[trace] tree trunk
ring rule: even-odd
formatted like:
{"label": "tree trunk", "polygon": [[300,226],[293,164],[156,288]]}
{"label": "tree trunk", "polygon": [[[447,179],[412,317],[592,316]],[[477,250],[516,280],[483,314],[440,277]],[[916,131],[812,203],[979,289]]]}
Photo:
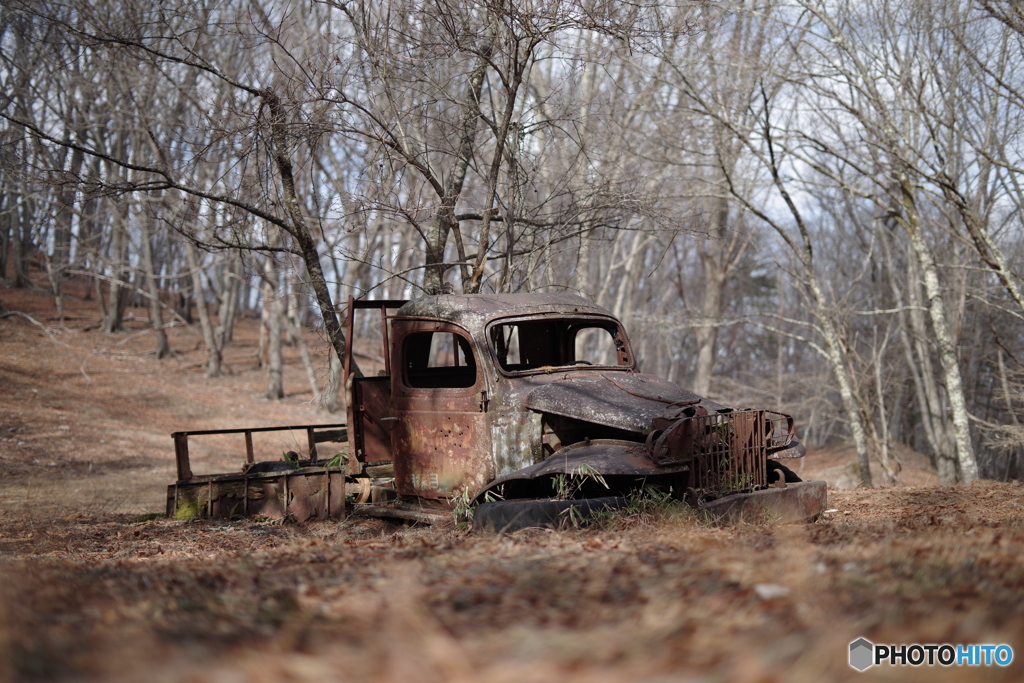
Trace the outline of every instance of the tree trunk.
{"label": "tree trunk", "polygon": [[14,213],[12,223],[12,256],[14,264],[14,277],[13,287],[18,288],[30,288],[34,287],[29,275],[29,256],[32,248],[31,225],[34,215],[34,201],[23,193],[19,193],[18,201],[12,204],[11,209]]}
{"label": "tree trunk", "polygon": [[205,293],[202,282],[197,246],[187,238],[184,242],[187,262],[191,275],[193,293],[205,345],[208,353],[207,368],[207,377],[213,378],[221,376],[221,355],[216,340],[215,331],[210,317],[205,298]]}
{"label": "tree trunk", "polygon": [[321,397],[321,405],[330,413],[336,413],[343,407],[339,405],[338,399],[343,367],[332,347],[329,351],[329,367],[328,374]]}
{"label": "tree trunk", "polygon": [[908,368],[913,379],[917,402],[921,412],[921,422],[941,484],[953,484],[956,478],[955,448],[946,417],[946,408],[932,363],[929,350],[925,342],[928,337],[927,326],[920,299],[920,271],[913,249],[907,254],[906,303],[897,281],[897,275],[888,240],[884,239],[882,244],[894,299],[898,309],[897,319],[902,329],[901,338]]}
{"label": "tree trunk", "polygon": [[968,484],[978,477],[977,463],[971,440],[967,410],[958,358],[946,319],[945,305],[932,252],[923,235],[914,197],[915,190],[909,178],[904,174],[900,179],[901,200],[906,218],[904,226],[923,272],[923,282],[928,300],[927,306],[932,322],[932,329],[942,368],[950,404],[960,481]]}
{"label": "tree trunk", "polygon": [[126,215],[127,207],[117,207],[112,217],[109,273],[106,305],[103,308],[101,327],[102,331],[109,334],[123,330],[124,311],[127,301],[125,283],[128,277],[126,251],[127,253]]}
{"label": "tree trunk", "polygon": [[[490,169],[487,179],[487,187],[485,197],[485,207],[479,233],[477,258],[471,273],[468,266],[462,266],[464,289],[465,293],[478,293],[485,270],[489,240],[490,225],[496,209],[496,196],[501,167],[505,157],[505,149],[519,91],[522,84],[523,72],[528,62],[516,59],[511,82],[506,84],[505,93],[505,105],[499,129],[495,133],[496,137]],[[511,215],[507,215],[506,228],[511,229]],[[460,252],[460,260],[465,261],[464,248]],[[461,234],[457,234],[457,239],[462,243]]]}
{"label": "tree trunk", "polygon": [[[699,242],[698,249],[702,270],[703,296],[701,306],[701,322],[694,330],[697,349],[697,358],[692,390],[699,395],[708,395],[714,368],[719,325],[721,321],[724,291],[736,258],[745,250],[745,244],[739,248],[739,254],[733,254],[728,245],[730,205],[729,200],[723,197],[716,201],[712,228],[708,236]],[[727,146],[722,142],[718,143],[719,148]]]}
{"label": "tree trunk", "polygon": [[142,264],[145,275],[148,293],[147,301],[150,321],[155,333],[157,347],[156,351],[157,359],[162,359],[171,355],[167,335],[163,325],[162,308],[159,296],[160,292],[154,266],[151,239],[152,215],[147,211],[140,222],[140,233]]}
{"label": "tree trunk", "polygon": [[0,185],[0,282],[5,282],[7,277],[8,261],[13,234],[13,224],[11,210],[11,194],[6,187]]}
{"label": "tree trunk", "polygon": [[303,334],[303,325],[301,319],[301,308],[299,292],[299,285],[296,268],[291,266],[288,277],[288,304],[285,319],[288,325],[288,332],[291,343],[299,349],[313,397],[313,402],[319,406],[322,402],[319,384],[316,376],[316,372],[309,349]]}
{"label": "tree trunk", "polygon": [[849,378],[844,356],[844,346],[832,317],[825,304],[825,299],[816,277],[811,272],[810,281],[816,315],[819,319],[825,341],[826,356],[835,376],[844,408],[850,423],[850,427],[858,457],[858,463],[863,484],[869,487],[874,485],[870,470],[870,458],[861,410]]}
{"label": "tree trunk", "polygon": [[[75,185],[68,183],[60,188],[58,195],[58,211],[54,220],[53,249],[49,262],[49,277],[53,295],[55,299],[58,319],[63,325],[64,319],[63,282],[70,262],[72,224],[76,191]],[[84,153],[76,148],[71,155],[69,173],[72,178],[77,178],[84,160]]]}
{"label": "tree trunk", "polygon": [[[83,201],[79,223],[78,246],[76,253],[76,262],[88,273],[85,291],[85,300],[90,300],[97,285],[97,277],[101,269],[99,252],[103,236],[100,224],[99,213],[101,206],[101,199],[96,196],[89,196]],[[102,176],[102,162],[96,158],[90,171],[92,178]]]}
{"label": "tree trunk", "polygon": [[473,155],[481,115],[480,108],[480,99],[494,41],[493,34],[486,37],[480,56],[468,79],[466,96],[462,105],[465,110],[455,164],[449,172],[435,220],[428,227],[425,243],[426,267],[424,273],[424,291],[429,294],[440,294],[444,289],[445,262],[445,249],[449,234],[458,228],[455,209],[461,195],[468,167]]}
{"label": "tree trunk", "polygon": [[[898,470],[891,465],[889,447],[890,441],[888,416],[886,412],[885,397],[882,375],[882,365],[888,340],[887,336],[878,349],[873,342],[873,360],[875,387],[875,399],[877,403],[878,415],[878,421],[869,418],[867,422],[870,428],[872,440],[876,443],[878,452],[878,460],[888,484],[893,484],[897,483],[896,475]],[[877,325],[874,329],[875,342],[877,342]],[[865,406],[865,412],[870,411],[870,406]],[[880,426],[880,435],[878,430],[875,425]]]}
{"label": "tree trunk", "polygon": [[[286,229],[296,240],[314,292],[328,336],[340,359],[346,356],[346,340],[335,310],[323,272],[316,243],[303,216],[295,188],[285,116],[280,99],[269,88],[262,93],[265,102],[271,110],[274,159],[280,178],[285,206],[291,222]],[[361,377],[363,373],[353,358],[350,367],[354,376]]]}
{"label": "tree trunk", "polygon": [[267,390],[264,396],[270,400],[284,399],[282,351],[282,320],[284,316],[284,300],[280,293],[279,272],[275,255],[271,253],[266,256],[263,269],[264,287],[264,308],[266,312],[268,369]]}
{"label": "tree trunk", "polygon": [[725,263],[725,246],[724,242],[728,219],[729,208],[727,200],[721,199],[714,218],[715,224],[711,232],[699,245],[700,260],[702,267],[703,298],[701,304],[701,321],[694,329],[697,351],[697,359],[692,389],[696,394],[704,396],[709,394],[715,359],[716,343],[721,315],[723,291],[726,282]]}
{"label": "tree trunk", "polygon": [[228,254],[221,272],[221,283],[219,296],[218,315],[216,330],[216,336],[219,348],[223,350],[225,344],[231,341],[233,336],[233,328],[236,316],[240,284],[238,274],[241,258],[237,252],[232,251]]}

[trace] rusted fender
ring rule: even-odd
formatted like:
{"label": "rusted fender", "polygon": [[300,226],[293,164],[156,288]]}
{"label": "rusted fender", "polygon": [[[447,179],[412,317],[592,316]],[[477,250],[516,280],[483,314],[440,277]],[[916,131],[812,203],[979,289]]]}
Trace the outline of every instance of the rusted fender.
{"label": "rusted fender", "polygon": [[478,492],[474,498],[474,503],[482,501],[486,493],[511,480],[529,480],[557,474],[574,474],[583,470],[604,476],[623,475],[641,477],[662,475],[687,470],[687,464],[660,467],[650,457],[643,443],[609,439],[598,439],[573,444],[562,449],[542,462],[516,471],[493,481]]}
{"label": "rusted fender", "polygon": [[784,488],[769,488],[748,493],[731,495],[700,505],[699,509],[712,515],[714,523],[723,524],[748,523],[755,524],[782,524],[814,521],[827,508],[827,483],[822,481],[807,481],[786,484]]}

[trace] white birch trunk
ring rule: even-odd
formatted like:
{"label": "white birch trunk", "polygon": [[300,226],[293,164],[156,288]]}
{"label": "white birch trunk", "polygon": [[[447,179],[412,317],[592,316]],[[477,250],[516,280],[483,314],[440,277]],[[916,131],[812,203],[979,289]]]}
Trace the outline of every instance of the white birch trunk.
{"label": "white birch trunk", "polygon": [[922,268],[923,280],[933,332],[938,350],[949,399],[960,481],[969,484],[978,477],[978,470],[971,440],[967,410],[958,358],[946,319],[945,305],[932,252],[923,235],[913,196],[914,191],[908,178],[904,175],[900,180],[904,208],[907,212],[905,227],[911,244]]}

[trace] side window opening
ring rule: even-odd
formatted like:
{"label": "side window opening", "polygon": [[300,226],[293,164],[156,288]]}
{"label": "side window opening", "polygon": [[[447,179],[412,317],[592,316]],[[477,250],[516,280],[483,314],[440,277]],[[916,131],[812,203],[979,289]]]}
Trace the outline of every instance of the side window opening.
{"label": "side window opening", "polygon": [[469,341],[460,335],[452,332],[428,332],[412,333],[405,338],[403,349],[405,376],[408,386],[415,388],[471,388],[476,382],[476,364]]}

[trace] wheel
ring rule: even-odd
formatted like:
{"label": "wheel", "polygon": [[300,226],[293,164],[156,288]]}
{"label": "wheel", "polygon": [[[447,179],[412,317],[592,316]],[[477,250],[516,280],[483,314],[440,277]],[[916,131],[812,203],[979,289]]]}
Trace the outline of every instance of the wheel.
{"label": "wheel", "polygon": [[626,499],[622,497],[604,497],[598,498],[575,500],[533,499],[516,499],[483,503],[474,510],[473,527],[475,531],[496,532],[509,532],[532,527],[562,528],[589,519],[595,512],[616,510],[626,506]]}
{"label": "wheel", "polygon": [[780,472],[785,483],[795,483],[803,481],[797,474],[776,460],[772,459],[768,459],[767,464],[768,483],[773,484],[779,481]]}
{"label": "wheel", "polygon": [[349,494],[353,496],[353,502],[356,504],[364,504],[370,501],[372,496],[372,483],[370,479],[365,477],[356,477],[345,483],[350,487]]}

